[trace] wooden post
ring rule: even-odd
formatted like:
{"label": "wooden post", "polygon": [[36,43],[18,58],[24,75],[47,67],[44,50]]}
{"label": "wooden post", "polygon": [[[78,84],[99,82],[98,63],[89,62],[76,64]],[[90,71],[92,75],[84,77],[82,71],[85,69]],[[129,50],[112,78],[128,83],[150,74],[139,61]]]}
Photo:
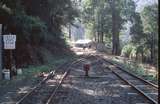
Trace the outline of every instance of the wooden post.
{"label": "wooden post", "polygon": [[0,81],[2,78],[2,24],[0,24]]}
{"label": "wooden post", "polygon": [[6,58],[7,62],[6,60],[7,64],[6,62],[7,65],[6,66],[9,71],[10,69],[10,76],[12,77],[14,74],[14,70],[12,70],[12,50],[15,49],[15,43],[12,43],[16,41],[16,35],[10,35],[12,34],[8,35],[4,35],[3,37],[5,45],[4,43],[4,49],[5,49],[7,53],[7,58],[6,56],[7,60]]}
{"label": "wooden post", "polygon": [[12,50],[9,50],[9,66],[11,78],[13,76],[12,63]]}

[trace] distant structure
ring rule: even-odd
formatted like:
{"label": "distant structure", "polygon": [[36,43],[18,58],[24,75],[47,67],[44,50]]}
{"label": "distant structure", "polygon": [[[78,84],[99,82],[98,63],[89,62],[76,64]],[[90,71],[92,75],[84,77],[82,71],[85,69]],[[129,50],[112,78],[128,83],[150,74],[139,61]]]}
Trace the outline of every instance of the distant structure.
{"label": "distant structure", "polygon": [[84,25],[79,22],[76,22],[75,24],[71,26],[71,40],[75,42],[75,41],[85,39],[85,32]]}

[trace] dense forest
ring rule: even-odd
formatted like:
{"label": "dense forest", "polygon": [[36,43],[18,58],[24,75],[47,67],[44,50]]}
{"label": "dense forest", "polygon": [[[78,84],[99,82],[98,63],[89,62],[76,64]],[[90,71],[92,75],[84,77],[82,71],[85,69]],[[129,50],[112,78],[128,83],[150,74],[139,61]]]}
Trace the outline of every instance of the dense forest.
{"label": "dense forest", "polygon": [[[120,55],[136,60],[140,60],[141,57],[141,61],[151,63],[155,65],[157,64],[158,52],[158,5],[156,2],[149,5],[146,5],[142,11],[138,12],[136,10],[136,4],[134,0],[84,0],[83,2],[82,19],[88,30],[88,34],[91,39],[93,39],[99,43],[104,44],[108,43],[111,45],[112,49],[112,54],[115,55]],[[125,24],[131,24],[130,28],[129,35],[126,39],[127,41],[125,42],[120,39],[120,36],[125,34],[123,34],[126,29]],[[130,35],[131,39],[129,40]]]}
{"label": "dense forest", "polygon": [[[68,50],[67,46],[63,37],[62,29],[61,28],[74,20],[75,19],[73,18],[78,16],[77,10],[73,7],[72,2],[69,0],[0,0],[0,23],[3,24],[2,34],[7,34],[11,33],[17,35],[16,48],[17,49],[13,51],[14,62],[16,62],[17,67],[21,67],[25,65],[32,64],[36,64],[43,63],[45,60],[45,53],[58,54],[68,51]],[[8,51],[3,50],[6,52],[2,52],[5,54],[4,61],[9,61],[5,59],[8,59]],[[8,62],[3,62],[6,63]]]}
{"label": "dense forest", "polygon": [[[7,34],[11,33],[17,35],[16,50],[14,50],[13,54],[17,67],[22,67],[20,66],[36,63],[43,63],[45,60],[45,52],[53,54],[58,54],[69,51],[66,44],[62,30],[62,26],[69,26],[72,24],[76,17],[85,25],[87,31],[88,29],[87,35],[92,39],[98,43],[103,44],[110,44],[112,51],[112,55],[121,55],[138,61],[141,56],[141,61],[151,63],[155,66],[157,64],[158,50],[158,5],[159,4],[155,3],[145,6],[141,12],[136,12],[136,4],[134,0],[0,0],[0,23],[3,24],[3,34]],[[127,38],[125,39],[129,41],[123,42],[120,38],[126,29],[125,24],[131,24],[130,28],[129,35],[132,39]],[[5,56],[4,59],[7,59],[7,50],[3,56]]]}

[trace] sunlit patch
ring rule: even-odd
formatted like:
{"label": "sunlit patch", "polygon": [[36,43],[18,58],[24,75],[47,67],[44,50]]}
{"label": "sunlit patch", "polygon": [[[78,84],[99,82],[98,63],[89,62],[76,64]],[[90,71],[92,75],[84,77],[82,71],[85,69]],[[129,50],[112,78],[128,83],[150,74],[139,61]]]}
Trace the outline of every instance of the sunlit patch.
{"label": "sunlit patch", "polygon": [[53,87],[56,85],[52,84],[48,86]]}
{"label": "sunlit patch", "polygon": [[113,65],[108,65],[109,68],[115,68],[115,66]]}
{"label": "sunlit patch", "polygon": [[76,52],[77,55],[83,55],[84,52]]}
{"label": "sunlit patch", "polygon": [[70,87],[72,85],[66,84],[61,85],[66,88]]}
{"label": "sunlit patch", "polygon": [[45,78],[46,77],[48,76],[48,72],[46,75],[46,73],[43,74]]}
{"label": "sunlit patch", "polygon": [[83,68],[79,69],[80,68],[71,68],[71,70],[73,70],[77,72],[84,72]]}
{"label": "sunlit patch", "polygon": [[55,83],[57,81],[55,80],[48,80],[47,83]]}
{"label": "sunlit patch", "polygon": [[102,84],[108,84],[110,82],[107,81],[103,81]]}
{"label": "sunlit patch", "polygon": [[128,96],[134,96],[139,94],[131,92],[130,92],[126,94],[128,94]]}
{"label": "sunlit patch", "polygon": [[86,48],[84,51],[83,48],[75,47],[74,47],[70,49],[73,51],[74,51],[75,54],[79,55],[83,55],[89,53],[96,53],[96,50]]}
{"label": "sunlit patch", "polygon": [[120,85],[120,87],[127,88],[131,87],[132,86],[126,85]]}
{"label": "sunlit patch", "polygon": [[158,97],[158,93],[147,93],[145,94],[152,95],[157,95]]}
{"label": "sunlit patch", "polygon": [[85,93],[89,95],[95,95],[94,91],[92,90],[86,89],[81,90],[84,92],[82,93]]}
{"label": "sunlit patch", "polygon": [[120,97],[120,95],[118,94],[113,94],[112,97]]}
{"label": "sunlit patch", "polygon": [[18,92],[19,93],[27,93],[29,91],[27,90],[31,88],[29,87],[22,87],[24,88],[20,88]]}
{"label": "sunlit patch", "polygon": [[94,96],[100,96],[105,95],[106,91],[101,89],[97,90],[96,89],[94,90],[86,89],[82,89],[81,91],[86,94]]}
{"label": "sunlit patch", "polygon": [[154,69],[144,69],[144,71],[151,73],[156,73],[156,70]]}
{"label": "sunlit patch", "polygon": [[61,74],[58,75],[57,76],[56,74],[55,79],[59,79],[63,77],[62,76]]}

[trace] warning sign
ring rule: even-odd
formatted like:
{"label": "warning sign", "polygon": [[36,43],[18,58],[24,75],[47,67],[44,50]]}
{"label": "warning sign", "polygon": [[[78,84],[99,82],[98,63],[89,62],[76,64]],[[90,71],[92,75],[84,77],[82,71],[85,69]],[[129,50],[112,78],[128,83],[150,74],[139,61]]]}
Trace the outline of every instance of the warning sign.
{"label": "warning sign", "polygon": [[15,48],[16,39],[16,35],[3,35],[4,49],[15,49],[16,47]]}

